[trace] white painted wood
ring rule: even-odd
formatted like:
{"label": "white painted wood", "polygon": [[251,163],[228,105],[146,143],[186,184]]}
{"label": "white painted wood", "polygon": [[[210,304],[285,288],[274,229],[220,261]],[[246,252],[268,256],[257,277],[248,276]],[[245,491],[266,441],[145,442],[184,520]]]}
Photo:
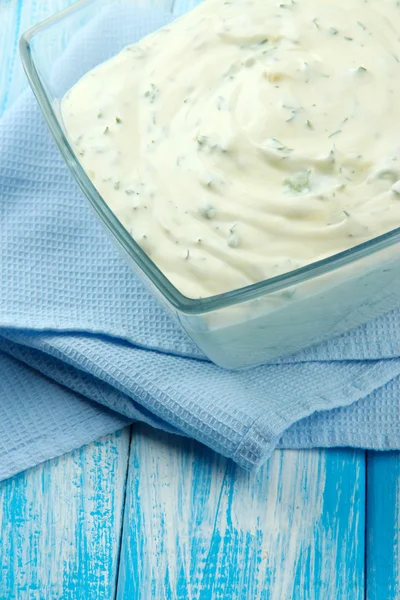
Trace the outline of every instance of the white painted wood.
{"label": "white painted wood", "polygon": [[[118,600],[359,600],[364,597],[364,453],[343,451],[319,452],[277,452],[257,476],[242,472],[231,463],[193,442],[138,428],[132,439],[128,491],[118,588]],[[0,600],[111,600],[114,594],[129,442],[129,433],[125,431],[0,484]],[[12,103],[26,83],[17,52],[18,36],[32,24],[71,4],[72,0],[0,0],[0,90],[5,90],[0,113]],[[176,10],[188,6],[187,0],[176,0]]]}
{"label": "white painted wood", "polygon": [[0,89],[1,93],[0,108],[0,116],[15,100],[28,84],[21,64],[18,49],[18,42],[21,34],[29,28],[55,13],[73,4],[74,0],[0,0]]}
{"label": "white painted wood", "polygon": [[117,600],[309,600],[361,600],[364,596],[364,453],[349,451],[277,451],[258,474],[251,475],[196,443],[137,427],[133,431]]}
{"label": "white painted wood", "polygon": [[100,441],[48,462],[8,480],[0,483],[0,600],[109,600],[113,598],[116,579],[124,497],[128,461],[130,429],[127,428]]}

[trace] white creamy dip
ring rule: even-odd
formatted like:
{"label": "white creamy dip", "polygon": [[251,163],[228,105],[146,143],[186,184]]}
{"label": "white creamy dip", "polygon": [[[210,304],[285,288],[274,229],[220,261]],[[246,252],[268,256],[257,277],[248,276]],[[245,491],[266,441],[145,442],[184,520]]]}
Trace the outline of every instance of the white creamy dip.
{"label": "white creamy dip", "polygon": [[62,103],[62,117],[71,143],[95,186],[128,231],[176,287],[188,297],[207,297],[266,279],[336,253],[400,226],[400,3],[394,0],[335,0],[334,4],[318,0],[275,1],[265,0],[207,0],[190,13],[118,54],[83,77],[67,94]]}

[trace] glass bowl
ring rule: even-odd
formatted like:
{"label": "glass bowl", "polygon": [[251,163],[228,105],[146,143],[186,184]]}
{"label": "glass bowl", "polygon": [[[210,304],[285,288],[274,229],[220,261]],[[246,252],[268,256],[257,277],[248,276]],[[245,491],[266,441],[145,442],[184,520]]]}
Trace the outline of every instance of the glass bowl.
{"label": "glass bowl", "polygon": [[23,64],[31,86],[60,151],[78,184],[99,218],[129,261],[135,271],[163,304],[179,321],[193,340],[212,361],[221,367],[239,369],[255,366],[295,352],[344,332],[400,305],[400,227],[350,249],[304,267],[231,292],[200,299],[191,299],[181,294],[163,274],[124,228],[95,188],[81,166],[67,139],[59,109],[64,93],[88,71],[137,40],[175,18],[173,0],[83,0],[27,31],[20,40],[20,50]]}

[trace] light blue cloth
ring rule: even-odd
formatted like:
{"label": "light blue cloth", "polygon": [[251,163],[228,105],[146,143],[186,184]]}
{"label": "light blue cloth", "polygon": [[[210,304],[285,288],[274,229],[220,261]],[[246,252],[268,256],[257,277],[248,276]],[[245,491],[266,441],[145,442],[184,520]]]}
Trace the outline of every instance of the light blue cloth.
{"label": "light blue cloth", "polygon": [[208,362],[182,329],[151,297],[116,250],[77,187],[58,152],[30,91],[0,121],[0,480],[28,467],[91,441],[136,419],[158,428],[195,438],[250,470],[266,460],[275,446],[296,448],[301,447],[355,446],[382,449],[400,448],[400,312],[391,313],[341,337],[280,362],[239,373],[224,371]]}

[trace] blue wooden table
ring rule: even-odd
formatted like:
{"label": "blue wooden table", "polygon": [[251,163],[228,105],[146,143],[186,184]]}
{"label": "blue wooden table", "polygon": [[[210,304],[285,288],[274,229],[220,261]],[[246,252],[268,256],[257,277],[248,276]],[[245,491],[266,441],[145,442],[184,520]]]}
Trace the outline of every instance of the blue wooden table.
{"label": "blue wooden table", "polygon": [[[0,483],[0,600],[313,600],[392,600],[400,598],[400,558],[398,529],[400,520],[400,454],[348,450],[277,451],[260,472],[252,476],[199,444],[136,425]],[[26,84],[18,59],[16,43],[21,32],[35,22],[70,4],[72,0],[0,0],[0,115],[14,100]]]}

